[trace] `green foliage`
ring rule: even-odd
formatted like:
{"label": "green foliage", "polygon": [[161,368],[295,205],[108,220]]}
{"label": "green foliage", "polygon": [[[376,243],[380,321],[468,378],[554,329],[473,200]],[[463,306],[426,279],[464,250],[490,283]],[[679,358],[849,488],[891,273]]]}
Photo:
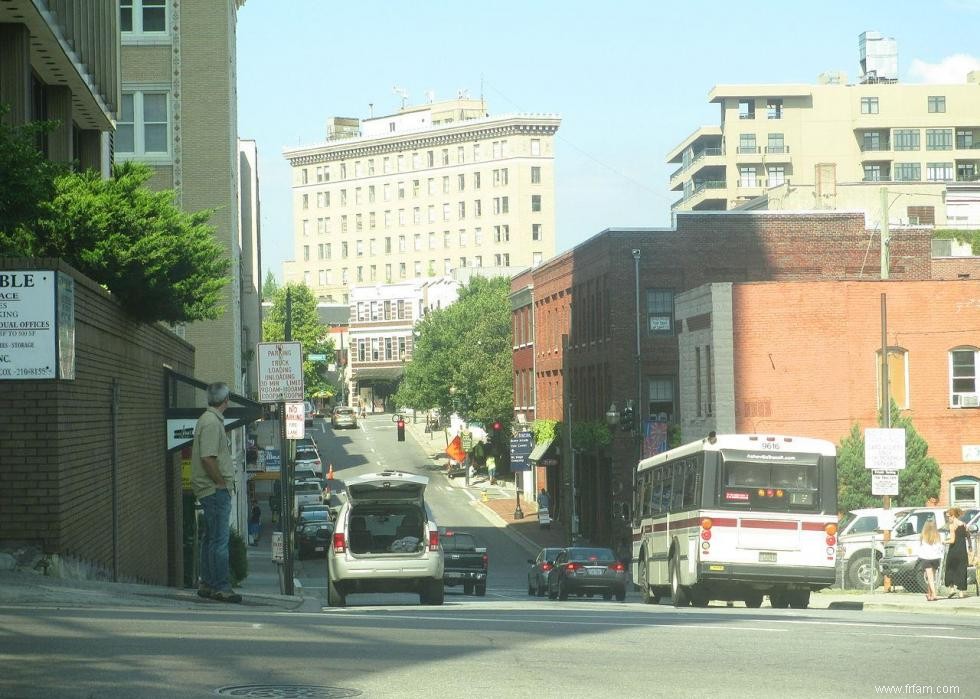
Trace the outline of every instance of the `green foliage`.
{"label": "green foliage", "polygon": [[[917,432],[910,418],[902,414],[892,400],[891,405],[891,427],[904,429],[906,433],[906,468],[899,472],[899,495],[891,499],[894,506],[922,506],[930,497],[939,495],[941,480],[941,467],[935,459],[928,455],[928,444]],[[842,512],[862,507],[880,507],[881,497],[871,495],[871,473],[865,468],[863,432],[855,422],[847,436],[841,442],[838,449],[838,507]]]}
{"label": "green foliage", "polygon": [[608,446],[612,440],[612,435],[609,428],[604,421],[598,420],[591,421],[578,421],[572,423],[572,447],[577,450],[596,451]]}
{"label": "green foliage", "polygon": [[275,297],[279,289],[279,285],[274,275],[270,269],[267,274],[262,286],[262,292],[261,296],[263,301],[272,301]]}
{"label": "green foliage", "polygon": [[555,420],[537,419],[531,423],[531,432],[533,433],[535,444],[539,444],[549,440],[553,441],[559,438],[561,427],[561,423]]}
{"label": "green foliage", "polygon": [[475,277],[460,292],[458,300],[449,306],[430,312],[417,326],[419,335],[415,343],[412,360],[406,367],[405,375],[395,397],[396,404],[423,410],[437,408],[445,415],[456,411],[467,420],[478,420],[488,424],[497,419],[504,423],[504,432],[509,434],[509,423],[513,408],[511,324],[509,299],[509,280],[505,278],[488,279]]}
{"label": "green foliage", "polygon": [[32,230],[34,223],[41,215],[44,203],[51,200],[55,193],[55,178],[68,171],[66,166],[49,161],[37,147],[38,139],[55,125],[49,122],[39,122],[22,126],[11,126],[3,120],[9,108],[0,104],[0,200],[0,256],[23,256],[23,252],[30,244],[34,237]]}
{"label": "green foliage", "polygon": [[246,542],[239,532],[235,529],[231,529],[229,541],[229,565],[230,581],[233,588],[238,586],[248,577],[248,567]]}
{"label": "green foliage", "polygon": [[[319,320],[317,312],[317,301],[311,290],[303,284],[291,283],[277,289],[272,300],[273,306],[266,315],[263,324],[263,340],[269,342],[285,341],[285,318],[286,296],[288,290],[291,300],[291,340],[301,342],[304,354],[326,354],[330,357],[334,351],[333,341],[329,336],[329,328]],[[336,388],[318,372],[326,365],[304,360],[303,365],[306,397],[322,391],[336,393]]]}
{"label": "green foliage", "polygon": [[680,425],[670,424],[668,427],[668,449],[672,449],[682,445],[682,431]]}
{"label": "green foliage", "polygon": [[1,255],[60,258],[112,292],[130,316],[141,322],[181,322],[217,318],[222,312],[220,301],[230,264],[209,223],[211,210],[188,214],[175,206],[172,191],[153,192],[144,185],[153,174],[149,166],[138,163],[124,163],[115,167],[112,179],[104,180],[95,172],[67,173],[54,178],[52,196],[38,203],[35,218],[21,222],[13,235],[0,235]]}
{"label": "green foliage", "polygon": [[961,243],[970,243],[973,255],[980,255],[980,230],[974,229],[936,229],[933,233],[933,239],[951,239]]}

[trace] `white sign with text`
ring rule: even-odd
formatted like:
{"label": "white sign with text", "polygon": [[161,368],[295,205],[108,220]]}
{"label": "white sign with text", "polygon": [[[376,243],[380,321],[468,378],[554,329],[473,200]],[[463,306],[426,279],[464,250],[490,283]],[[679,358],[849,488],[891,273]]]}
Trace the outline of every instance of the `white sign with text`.
{"label": "white sign with text", "polygon": [[56,322],[56,273],[51,270],[12,270],[0,272],[0,380],[13,379],[28,380],[57,378],[58,368]]}
{"label": "white sign with text", "polygon": [[286,438],[292,440],[303,439],[305,435],[304,402],[289,402],[285,404],[286,426]]}
{"label": "white sign with text", "polygon": [[259,392],[259,401],[269,403],[299,401],[304,401],[304,380],[302,363],[303,355],[301,342],[277,342],[273,343],[257,343],[257,359]]}
{"label": "white sign with text", "polygon": [[865,468],[876,470],[900,470],[906,467],[906,457],[905,430],[901,428],[866,428],[865,433]]}

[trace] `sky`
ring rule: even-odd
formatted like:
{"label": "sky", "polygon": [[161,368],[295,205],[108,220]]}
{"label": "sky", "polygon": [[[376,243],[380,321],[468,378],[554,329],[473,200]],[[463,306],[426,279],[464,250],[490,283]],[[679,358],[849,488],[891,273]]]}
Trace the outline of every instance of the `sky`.
{"label": "sky", "polygon": [[822,71],[843,71],[851,83],[859,77],[858,34],[875,30],[898,41],[900,82],[963,83],[968,70],[980,70],[980,0],[824,0],[820,3],[792,3],[757,0],[717,1],[595,0],[353,0],[248,0],[238,13],[238,137],[257,141],[259,161],[263,279],[270,269],[281,282],[283,261],[293,258],[290,170],[282,149],[323,142],[330,116],[365,117],[395,113],[402,103],[394,87],[408,92],[408,105],[423,104],[431,90],[437,100],[454,98],[461,89],[485,98],[489,113],[557,113],[562,120],[555,142],[557,251],[564,251],[609,227],[669,227],[670,205],[680,194],[669,189],[666,154],[699,126],[719,123],[719,108],[706,100],[715,84],[752,83],[814,83]]}

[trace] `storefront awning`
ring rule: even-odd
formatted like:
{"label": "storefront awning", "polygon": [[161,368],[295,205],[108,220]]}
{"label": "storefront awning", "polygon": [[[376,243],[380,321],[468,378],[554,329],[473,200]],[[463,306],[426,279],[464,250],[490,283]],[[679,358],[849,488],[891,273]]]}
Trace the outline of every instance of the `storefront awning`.
{"label": "storefront awning", "polygon": [[554,440],[548,439],[550,440],[545,440],[537,444],[533,449],[529,457],[529,461],[533,462],[537,462],[543,458],[553,443]]}

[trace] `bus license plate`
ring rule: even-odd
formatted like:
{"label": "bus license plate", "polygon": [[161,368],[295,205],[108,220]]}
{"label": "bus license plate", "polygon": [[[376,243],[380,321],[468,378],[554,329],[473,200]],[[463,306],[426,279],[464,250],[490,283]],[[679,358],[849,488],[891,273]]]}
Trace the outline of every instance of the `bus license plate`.
{"label": "bus license plate", "polygon": [[759,552],[759,562],[764,563],[776,563],[776,552]]}

